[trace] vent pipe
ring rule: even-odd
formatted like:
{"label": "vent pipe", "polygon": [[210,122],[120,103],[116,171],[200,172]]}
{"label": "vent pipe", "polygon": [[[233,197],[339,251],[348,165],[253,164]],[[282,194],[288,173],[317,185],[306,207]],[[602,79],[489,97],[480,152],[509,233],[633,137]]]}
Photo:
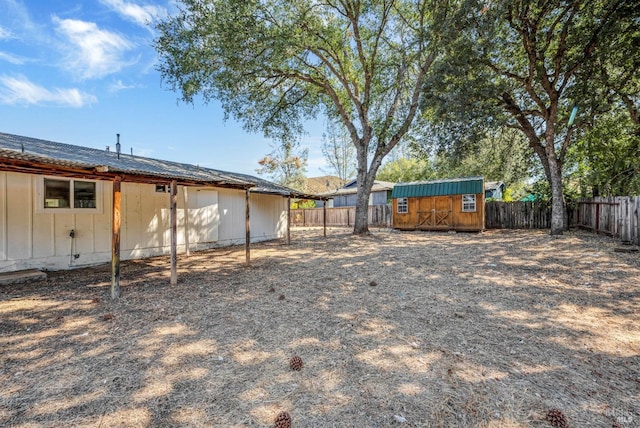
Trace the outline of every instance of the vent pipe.
{"label": "vent pipe", "polygon": [[120,159],[121,148],[120,139],[120,135],[119,133],[115,135],[117,135],[117,139],[116,148],[117,158]]}

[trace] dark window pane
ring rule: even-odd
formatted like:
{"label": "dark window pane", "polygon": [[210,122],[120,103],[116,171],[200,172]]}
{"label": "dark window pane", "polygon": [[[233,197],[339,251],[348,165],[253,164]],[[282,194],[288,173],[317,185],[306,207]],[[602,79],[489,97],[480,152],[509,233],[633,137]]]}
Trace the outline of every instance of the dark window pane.
{"label": "dark window pane", "polygon": [[44,178],[44,208],[70,208],[70,182],[66,180],[58,180],[48,179]]}
{"label": "dark window pane", "polygon": [[74,181],[74,208],[96,208],[96,183],[94,182]]}

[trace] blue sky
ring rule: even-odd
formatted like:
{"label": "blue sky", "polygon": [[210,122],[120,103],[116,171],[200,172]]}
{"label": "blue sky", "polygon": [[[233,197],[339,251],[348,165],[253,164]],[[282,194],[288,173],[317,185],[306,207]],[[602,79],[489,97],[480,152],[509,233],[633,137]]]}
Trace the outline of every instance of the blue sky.
{"label": "blue sky", "polygon": [[[224,121],[222,109],[217,103],[189,105],[178,101],[179,95],[162,85],[160,75],[156,70],[157,56],[151,45],[156,34],[152,24],[176,10],[174,1],[114,0],[82,0],[61,2],[45,0],[0,0],[0,132],[4,132],[66,143],[98,148],[114,147],[117,133],[121,134],[122,150],[136,154],[254,175],[259,159],[271,151],[271,142],[260,135],[246,133],[240,124],[232,120]],[[309,149],[308,177],[323,175],[327,168],[320,150],[322,127],[312,123],[300,145]]]}

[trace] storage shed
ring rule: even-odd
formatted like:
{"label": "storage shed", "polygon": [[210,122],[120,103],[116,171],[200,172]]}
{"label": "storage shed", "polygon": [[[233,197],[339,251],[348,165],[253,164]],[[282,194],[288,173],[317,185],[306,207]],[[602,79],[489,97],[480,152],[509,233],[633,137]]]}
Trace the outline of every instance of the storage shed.
{"label": "storage shed", "polygon": [[395,185],[392,192],[393,210],[393,227],[397,229],[410,230],[445,230],[468,231],[481,231],[484,227],[484,177],[468,177],[464,178],[404,183],[399,183]]}

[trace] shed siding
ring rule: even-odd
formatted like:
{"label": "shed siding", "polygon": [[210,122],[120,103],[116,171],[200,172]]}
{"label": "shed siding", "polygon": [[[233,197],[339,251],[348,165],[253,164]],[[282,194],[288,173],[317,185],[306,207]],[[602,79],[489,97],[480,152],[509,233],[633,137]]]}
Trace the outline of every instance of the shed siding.
{"label": "shed siding", "polygon": [[31,178],[29,175],[21,174],[8,173],[6,178],[8,194],[6,195],[7,205],[7,210],[6,214],[7,222],[7,233],[12,235],[8,238],[7,254],[7,259],[29,259],[32,255],[31,249],[32,231],[31,225],[32,219],[31,194]]}
{"label": "shed siding", "polygon": [[413,230],[417,229],[424,230],[445,230],[478,231],[484,229],[484,204],[483,193],[478,193],[476,197],[476,212],[462,212],[462,195],[415,197],[408,197],[408,212],[403,214],[397,212],[398,197],[393,199],[393,226],[398,229]]}
{"label": "shed siding", "polygon": [[6,178],[7,174],[3,172],[0,172],[0,262],[7,260],[7,224],[6,220],[7,206],[7,197]]}
{"label": "shed siding", "polygon": [[[10,172],[0,172],[0,272],[28,269],[47,269],[54,270],[108,262],[111,256],[112,183],[102,181],[102,213],[66,213],[36,212],[36,191],[40,176]],[[170,253],[170,227],[169,194],[155,191],[155,185],[131,183],[123,183],[121,256],[123,260]],[[245,194],[243,190],[207,188],[204,204],[197,204],[197,189],[190,187],[187,213],[189,217],[188,228],[190,248],[195,250],[227,245],[245,243]],[[271,195],[251,194],[252,241],[280,238],[286,233],[286,198]],[[178,252],[185,252],[185,212],[183,188],[179,186],[178,203]],[[211,227],[203,230],[201,225],[212,221]],[[72,229],[76,232],[73,241],[69,234]]]}

